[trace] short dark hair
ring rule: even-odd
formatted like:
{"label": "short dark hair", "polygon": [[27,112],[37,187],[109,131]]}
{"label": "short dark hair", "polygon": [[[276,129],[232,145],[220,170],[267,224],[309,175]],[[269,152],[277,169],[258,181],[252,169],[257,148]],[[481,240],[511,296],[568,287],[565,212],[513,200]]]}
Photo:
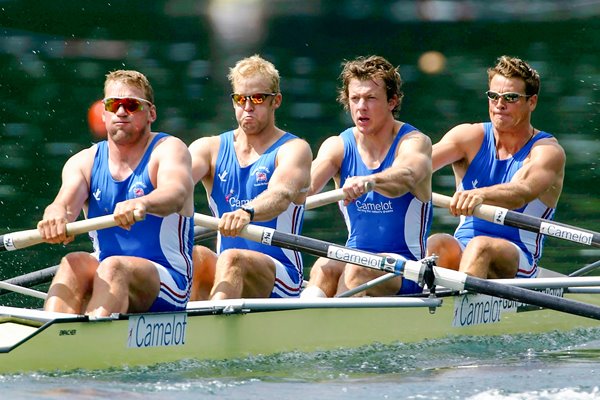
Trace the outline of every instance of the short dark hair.
{"label": "short dark hair", "polygon": [[538,72],[527,63],[520,58],[503,55],[497,59],[497,63],[494,67],[487,70],[489,83],[495,75],[499,74],[507,78],[521,78],[525,83],[525,94],[530,96],[539,94],[540,86],[540,78]]}

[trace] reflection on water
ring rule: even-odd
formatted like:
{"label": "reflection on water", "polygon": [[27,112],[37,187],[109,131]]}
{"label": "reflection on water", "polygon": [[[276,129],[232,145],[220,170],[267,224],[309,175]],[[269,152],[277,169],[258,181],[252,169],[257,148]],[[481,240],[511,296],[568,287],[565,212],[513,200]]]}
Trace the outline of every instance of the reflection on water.
{"label": "reflection on water", "polygon": [[[213,2],[155,1],[151,5],[134,0],[124,7],[88,0],[46,4],[27,0],[4,2],[0,14],[3,37],[0,43],[0,178],[1,232],[33,228],[59,187],[62,164],[70,155],[98,140],[87,128],[87,110],[101,96],[104,73],[117,68],[139,69],[150,77],[157,95],[158,120],[154,128],[178,135],[188,143],[200,136],[217,134],[234,126],[226,79],[227,70],[238,58],[257,52],[274,61],[281,73],[284,102],[278,113],[278,125],[307,139],[315,152],[326,136],[338,133],[351,122],[335,100],[341,61],[357,56],[378,53],[398,64],[405,81],[402,117],[436,140],[455,123],[486,120],[485,69],[501,54],[517,55],[530,61],[542,74],[542,95],[533,119],[536,127],[555,133],[567,151],[567,178],[556,218],[563,222],[597,230],[600,205],[598,124],[599,96],[600,13],[592,1],[542,2],[512,1],[510,8],[495,2],[359,2],[353,1],[257,2],[262,7],[253,10],[253,24],[235,32],[235,17],[244,16],[245,8]],[[0,277],[8,277],[55,264],[67,248],[40,246],[1,257]],[[599,252],[555,239],[548,239],[542,266],[569,271],[600,258]],[[336,242],[345,240],[343,221],[333,205],[307,213],[304,234]],[[434,176],[434,190],[447,194],[453,192],[449,168]],[[432,230],[450,232],[457,221],[438,211]],[[205,193],[197,188],[197,211],[207,212]],[[238,13],[221,19],[220,7],[230,7]],[[249,39],[235,45],[226,41],[242,33]],[[90,248],[84,237],[68,248]],[[307,257],[305,265],[311,265],[313,258]]]}

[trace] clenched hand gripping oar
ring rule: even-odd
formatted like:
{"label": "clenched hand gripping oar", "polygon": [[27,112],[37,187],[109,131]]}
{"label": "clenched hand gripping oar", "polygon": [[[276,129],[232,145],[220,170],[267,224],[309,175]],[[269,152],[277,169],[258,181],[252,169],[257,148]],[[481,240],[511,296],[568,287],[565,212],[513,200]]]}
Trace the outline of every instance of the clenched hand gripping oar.
{"label": "clenched hand gripping oar", "polygon": [[[476,206],[473,215],[487,221],[502,225],[510,226],[567,240],[594,247],[600,247],[600,233],[553,221],[539,218],[506,209],[501,207],[481,204]],[[435,206],[443,208],[449,208],[451,197],[435,193],[432,193],[432,201]]]}

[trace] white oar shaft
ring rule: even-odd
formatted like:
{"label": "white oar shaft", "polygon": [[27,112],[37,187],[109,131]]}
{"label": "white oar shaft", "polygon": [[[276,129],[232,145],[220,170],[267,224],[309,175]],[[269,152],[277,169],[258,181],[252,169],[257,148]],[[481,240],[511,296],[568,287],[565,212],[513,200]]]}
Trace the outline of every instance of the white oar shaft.
{"label": "white oar shaft", "polygon": [[[490,206],[485,204],[481,204],[476,206],[473,214],[478,217],[485,220],[492,222],[496,222],[496,213],[498,209],[506,211],[506,209],[502,209],[498,207]],[[436,193],[432,193],[432,202],[434,206],[449,209],[451,201],[451,197],[443,195]]]}
{"label": "white oar shaft", "polygon": [[[345,194],[342,188],[337,189],[312,195],[306,198],[305,207],[308,210],[339,201],[345,199]],[[370,181],[365,184],[365,192],[369,192],[373,190],[373,185]]]}
{"label": "white oar shaft", "polygon": [[[21,231],[5,234],[0,237],[0,251],[8,250],[8,251],[20,249],[35,245],[44,242],[40,233],[36,228],[29,230]],[[92,231],[113,227],[117,225],[112,214],[73,222],[66,224],[66,231],[68,236],[74,236]],[[136,220],[141,220],[140,216],[136,214]]]}
{"label": "white oar shaft", "polygon": [[35,290],[11,284],[6,282],[0,281],[0,288],[3,289],[14,292],[34,297],[39,298],[45,300],[47,296],[46,293]]}

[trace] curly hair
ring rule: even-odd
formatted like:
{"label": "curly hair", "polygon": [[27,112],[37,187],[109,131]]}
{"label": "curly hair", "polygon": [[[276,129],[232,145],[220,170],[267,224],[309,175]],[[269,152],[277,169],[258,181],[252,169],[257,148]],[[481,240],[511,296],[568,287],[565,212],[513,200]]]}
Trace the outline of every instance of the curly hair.
{"label": "curly hair", "polygon": [[403,83],[398,68],[393,66],[389,61],[382,57],[373,55],[366,57],[361,56],[351,61],[346,61],[342,63],[343,69],[339,77],[342,82],[342,86],[339,90],[337,101],[344,106],[344,109],[349,110],[348,86],[351,79],[357,79],[361,81],[372,80],[381,78],[385,85],[386,93],[388,101],[396,95],[398,96],[398,102],[396,106],[393,110],[393,114],[397,115],[400,111],[402,99],[404,95],[401,89]]}

